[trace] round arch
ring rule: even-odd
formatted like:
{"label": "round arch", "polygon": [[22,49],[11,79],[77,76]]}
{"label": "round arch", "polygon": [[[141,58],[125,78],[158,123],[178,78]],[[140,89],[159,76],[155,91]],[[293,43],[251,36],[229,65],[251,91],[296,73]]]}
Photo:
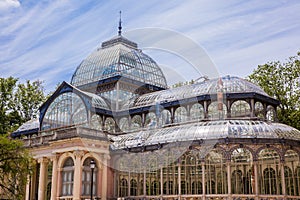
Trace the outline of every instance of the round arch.
{"label": "round arch", "polygon": [[67,158],[71,157],[72,158],[74,163],[75,163],[75,158],[74,154],[70,152],[67,152],[63,154],[59,157],[58,162],[58,168],[62,168],[64,163]]}
{"label": "round arch", "polygon": [[103,165],[101,162],[101,158],[98,154],[90,153],[91,152],[87,153],[82,157],[81,161],[80,166],[83,166],[84,162],[87,158],[94,158],[95,161],[98,168],[98,169],[102,169]]}

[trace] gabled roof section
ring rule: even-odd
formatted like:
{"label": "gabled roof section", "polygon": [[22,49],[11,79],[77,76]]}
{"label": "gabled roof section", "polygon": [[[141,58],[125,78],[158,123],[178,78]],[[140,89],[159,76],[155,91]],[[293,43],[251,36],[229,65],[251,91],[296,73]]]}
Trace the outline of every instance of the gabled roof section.
{"label": "gabled roof section", "polygon": [[95,94],[83,91],[68,83],[64,81],[57,89],[48,99],[45,103],[43,103],[39,110],[40,110],[40,123],[43,118],[45,114],[45,113],[50,105],[54,100],[55,98],[64,93],[71,92],[76,94],[80,96],[83,100],[86,105],[87,108],[91,109],[98,108],[108,110],[110,109],[106,101],[101,97]]}

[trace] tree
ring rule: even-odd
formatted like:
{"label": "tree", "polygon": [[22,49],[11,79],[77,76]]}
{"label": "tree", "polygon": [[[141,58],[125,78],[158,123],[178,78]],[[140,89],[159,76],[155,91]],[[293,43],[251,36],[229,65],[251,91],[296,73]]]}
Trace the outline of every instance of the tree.
{"label": "tree", "polygon": [[13,132],[18,127],[25,122],[33,118],[36,118],[38,114],[38,109],[45,99],[45,96],[43,92],[43,87],[41,81],[33,81],[35,82],[26,81],[26,83],[18,83],[18,79],[11,77],[7,78],[0,78],[0,134],[4,134]]}
{"label": "tree", "polygon": [[10,131],[13,126],[21,120],[16,111],[14,102],[12,100],[14,97],[14,90],[16,86],[17,81],[18,80],[12,77],[8,77],[10,78],[0,78],[0,134],[4,134]]}
{"label": "tree", "polygon": [[17,90],[15,94],[15,100],[17,110],[23,121],[27,121],[33,118],[36,118],[38,114],[38,109],[45,99],[45,96],[43,90],[42,82],[38,80],[31,83],[28,79],[25,84],[18,84],[18,86]]}
{"label": "tree", "polygon": [[300,129],[300,71],[300,52],[295,56],[290,57],[286,62],[282,63],[279,61],[270,62],[263,65],[259,65],[249,77],[248,77],[250,81],[257,84],[269,95],[279,100],[281,103],[278,110],[278,118],[280,122],[287,124],[296,128]]}
{"label": "tree", "polygon": [[4,194],[6,199],[24,199],[24,194],[28,176],[31,174],[33,167],[33,162],[31,162],[32,158],[28,152],[23,146],[22,142],[18,140],[13,140],[7,136],[23,123],[33,118],[36,118],[38,114],[38,109],[45,99],[42,84],[39,80],[34,82],[26,81],[26,83],[18,83],[18,79],[11,77],[7,78],[0,78],[0,189],[1,193],[0,196]]}
{"label": "tree", "polygon": [[[9,199],[16,199],[14,200],[24,199],[25,188],[27,181],[28,176],[32,173],[32,170],[34,165],[30,156],[27,150],[23,148],[22,142],[18,140],[14,140],[10,138],[6,135],[0,135],[0,191],[2,191],[2,198]],[[0,195],[1,197],[1,192]]]}

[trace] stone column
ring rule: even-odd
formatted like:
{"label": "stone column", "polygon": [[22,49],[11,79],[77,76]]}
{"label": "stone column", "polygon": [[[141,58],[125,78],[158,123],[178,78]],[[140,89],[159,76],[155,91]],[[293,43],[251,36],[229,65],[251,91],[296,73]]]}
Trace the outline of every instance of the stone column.
{"label": "stone column", "polygon": [[[28,176],[27,181],[26,187],[25,200],[30,200],[30,195],[29,197],[30,193],[30,188],[31,180],[31,176]],[[0,193],[1,195],[1,190]]]}
{"label": "stone column", "polygon": [[52,158],[51,156],[52,166],[52,176],[51,193],[51,200],[57,200],[55,199],[59,196],[57,196],[57,189],[58,183],[57,184],[58,169],[58,158],[55,154]]}
{"label": "stone column", "polygon": [[73,153],[75,157],[75,161],[74,168],[75,166],[74,173],[74,177],[73,194],[73,200],[80,200],[81,192],[81,179],[82,173],[81,158],[83,157],[84,153],[85,152],[77,150],[73,152]]}
{"label": "stone column", "polygon": [[58,167],[57,172],[57,184],[56,189],[57,187],[56,192],[56,196],[55,200],[58,200],[61,192],[62,184],[62,175],[61,175],[63,168],[62,169],[59,165]]}
{"label": "stone column", "polygon": [[107,198],[107,174],[108,160],[110,159],[109,155],[104,155],[103,158],[103,162],[102,177],[102,184],[101,188],[102,188],[101,194],[102,192],[101,199],[102,200],[106,200]]}
{"label": "stone column", "polygon": [[40,162],[40,174],[39,178],[38,193],[38,200],[45,200],[46,187],[46,183],[48,178],[47,176],[48,160],[47,158],[40,158],[41,159],[38,159],[39,164]]}
{"label": "stone column", "polygon": [[[34,169],[33,173],[31,177],[30,190],[29,200],[37,200],[37,189],[38,189],[37,187],[38,181],[37,179],[38,167],[36,162],[35,171]],[[36,161],[37,163],[37,160]]]}

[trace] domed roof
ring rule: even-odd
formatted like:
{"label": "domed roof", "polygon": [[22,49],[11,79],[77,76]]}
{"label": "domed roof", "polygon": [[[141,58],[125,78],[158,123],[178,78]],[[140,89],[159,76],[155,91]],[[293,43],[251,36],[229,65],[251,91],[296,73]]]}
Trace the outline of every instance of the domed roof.
{"label": "domed roof", "polygon": [[133,107],[137,107],[149,105],[154,105],[160,102],[169,102],[198,96],[205,95],[216,94],[219,90],[226,94],[227,93],[255,93],[260,94],[264,96],[270,96],[264,92],[260,87],[244,79],[238,77],[232,76],[224,76],[226,77],[217,78],[208,80],[190,85],[186,85],[179,87],[161,91],[145,94],[139,97],[134,101],[130,102],[126,105],[124,105],[124,108]]}
{"label": "domed roof", "polygon": [[110,137],[114,142],[111,147],[114,149],[121,149],[158,144],[173,143],[171,142],[202,140],[228,138],[241,138],[256,139],[254,138],[263,139],[261,138],[270,139],[288,139],[300,141],[300,131],[290,126],[279,123],[268,123],[263,121],[243,120],[218,120],[220,121],[201,122],[161,128],[154,131],[150,129],[148,130],[143,130],[123,135]]}
{"label": "domed roof", "polygon": [[80,86],[97,81],[120,75],[131,79],[162,88],[167,88],[166,78],[164,76],[162,71],[153,59],[146,55],[141,50],[137,49],[137,44],[120,35],[115,37],[108,41],[102,43],[102,47],[98,49],[89,55],[77,68],[75,72],[72,77],[71,84],[75,86]]}

